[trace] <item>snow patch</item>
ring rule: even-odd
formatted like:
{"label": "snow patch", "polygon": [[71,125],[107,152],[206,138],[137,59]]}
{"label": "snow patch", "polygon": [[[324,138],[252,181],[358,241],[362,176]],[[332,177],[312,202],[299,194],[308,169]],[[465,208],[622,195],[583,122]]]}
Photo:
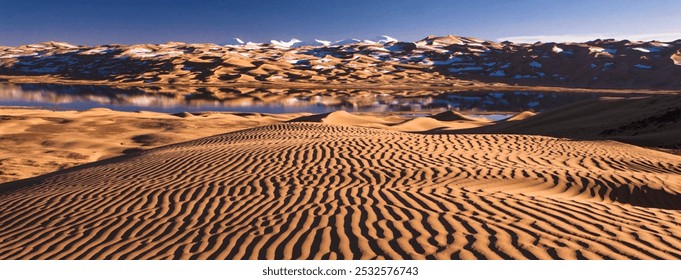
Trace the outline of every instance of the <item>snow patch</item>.
{"label": "snow patch", "polygon": [[12,54],[1,56],[0,55],[0,59],[7,58],[17,58],[22,57],[35,56],[39,54],[37,53],[29,53],[27,54]]}
{"label": "snow patch", "polygon": [[318,43],[324,46],[327,46],[331,44],[331,41],[329,41],[316,39],[314,40],[317,44]]}
{"label": "snow patch", "polygon": [[127,50],[122,53],[122,56],[128,56],[132,57],[143,58],[154,57],[155,55],[151,49],[144,48],[140,47],[136,47]]}
{"label": "snow patch", "polygon": [[270,43],[276,47],[285,48],[289,48],[293,46],[297,43],[301,43],[302,41],[298,39],[294,38],[290,39],[292,40],[287,41],[271,40]]}
{"label": "snow patch", "polygon": [[332,45],[337,46],[341,46],[350,44],[359,43],[363,41],[361,40],[360,40],[352,38],[353,39],[345,39],[333,42]]}
{"label": "snow patch", "polygon": [[149,53],[153,51],[150,49],[138,47],[137,47],[130,49],[125,52],[130,53],[138,54],[143,53]]}
{"label": "snow patch", "polygon": [[392,37],[384,35],[380,35],[382,36],[377,36],[372,38],[368,40],[364,40],[356,39],[355,38],[339,40],[332,43],[329,45],[337,46],[341,46],[351,44],[361,43],[370,44],[385,44],[394,42],[398,42],[398,40]]}
{"label": "snow patch", "polygon": [[165,52],[159,52],[155,54],[158,56],[175,57],[184,54],[182,51],[167,51]]}
{"label": "snow patch", "polygon": [[605,52],[611,54],[616,54],[617,52],[617,50],[615,49],[605,48],[593,46],[590,46],[589,49],[590,53],[600,53]]}
{"label": "snow patch", "polygon": [[54,45],[65,48],[78,48],[77,46],[66,43],[60,42],[53,42]]}
{"label": "snow patch", "polygon": [[645,48],[639,47],[634,48],[632,49],[635,50],[646,53],[654,53],[659,52],[663,49],[657,47]]}
{"label": "snow patch", "polygon": [[95,48],[81,52],[80,53],[80,54],[87,55],[104,54],[109,53],[113,51],[111,48],[101,47],[97,47],[99,48]]}
{"label": "snow patch", "polygon": [[300,65],[309,64],[310,61],[305,59],[293,59],[289,60],[286,61],[291,64],[296,65]]}
{"label": "snow patch", "polygon": [[374,42],[380,44],[384,44],[394,42],[398,42],[398,40],[392,37],[385,35],[380,35],[382,36],[377,36],[372,38],[368,40],[364,40],[365,42],[370,43]]}
{"label": "snow patch", "polygon": [[314,65],[316,66],[311,67],[316,70],[321,70],[333,69],[337,68],[334,66],[328,66],[318,65]]}
{"label": "snow patch", "polygon": [[120,56],[127,56],[135,58],[152,58],[161,56],[170,57],[175,57],[183,54],[183,52],[175,50],[160,52],[155,52],[150,49],[142,47],[134,47],[123,52]]}
{"label": "snow patch", "polygon": [[635,50],[646,53],[650,53],[651,51],[647,49],[639,47],[635,48],[632,49]]}
{"label": "snow patch", "polygon": [[250,50],[261,49],[261,48],[260,44],[251,42],[247,42],[246,44],[242,46],[243,49]]}

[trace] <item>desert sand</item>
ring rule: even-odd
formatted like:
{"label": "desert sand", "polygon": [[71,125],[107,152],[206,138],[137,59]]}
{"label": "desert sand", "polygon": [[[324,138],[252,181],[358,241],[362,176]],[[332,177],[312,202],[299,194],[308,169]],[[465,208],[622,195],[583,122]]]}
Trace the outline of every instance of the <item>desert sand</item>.
{"label": "desert sand", "polygon": [[0,109],[0,182],[4,182],[31,177],[77,165],[104,159],[154,147],[281,121],[300,116],[296,114],[263,116],[259,114],[246,114],[205,113],[199,114],[183,113],[174,115],[151,112],[119,112],[101,108],[84,111],[52,111],[43,109],[6,107]]}
{"label": "desert sand", "polygon": [[[271,115],[123,113],[103,110],[55,112],[19,108],[2,110],[3,140],[22,148],[3,150],[3,172],[20,169],[4,179],[13,181],[0,185],[0,259],[681,259],[681,156],[656,149],[676,149],[679,124],[676,112],[678,96],[661,96],[642,99],[599,100],[537,114],[525,112],[506,120],[493,122],[449,111],[412,119],[393,115],[368,115],[337,112],[326,114]],[[61,170],[49,166],[32,169],[21,162],[27,158],[43,163],[87,164]],[[58,156],[68,151],[81,156]],[[646,106],[640,110],[624,110],[628,107]],[[40,141],[54,141],[49,146]]]}

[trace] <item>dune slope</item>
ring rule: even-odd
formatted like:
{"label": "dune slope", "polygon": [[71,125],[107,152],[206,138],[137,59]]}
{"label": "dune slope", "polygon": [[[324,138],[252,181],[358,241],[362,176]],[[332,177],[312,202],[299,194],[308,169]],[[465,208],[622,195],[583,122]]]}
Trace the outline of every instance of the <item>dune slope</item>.
{"label": "dune slope", "polygon": [[681,95],[669,95],[641,98],[616,98],[584,101],[570,104],[533,116],[527,116],[518,121],[507,121],[488,126],[481,126],[466,130],[460,130],[455,133],[486,134],[490,133],[513,134],[526,134],[594,140],[609,139],[643,146],[676,149],[681,149]]}
{"label": "dune slope", "polygon": [[496,135],[420,135],[377,129],[310,123],[283,123],[249,129],[168,146],[0,186],[0,259],[431,259],[677,259],[681,257],[681,198],[681,157],[609,141],[575,141],[539,136]]}
{"label": "dune slope", "polygon": [[83,111],[54,111],[31,108],[0,108],[0,183],[41,175],[77,165],[105,159],[136,151],[200,138],[204,137],[277,122],[299,116],[296,114],[266,115],[253,114],[211,113],[192,114],[187,112],[174,115],[150,112],[122,112],[99,108]]}

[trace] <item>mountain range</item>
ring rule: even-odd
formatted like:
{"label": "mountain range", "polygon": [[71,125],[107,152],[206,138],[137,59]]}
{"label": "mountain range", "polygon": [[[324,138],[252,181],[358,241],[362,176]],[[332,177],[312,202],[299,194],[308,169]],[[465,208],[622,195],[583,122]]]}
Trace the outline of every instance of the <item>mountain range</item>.
{"label": "mountain range", "polygon": [[450,35],[446,36],[430,36],[415,42],[402,42],[388,36],[380,36],[371,40],[348,39],[333,42],[320,40],[305,42],[295,39],[284,41],[273,40],[268,43],[245,42],[237,38],[224,44],[194,44],[175,42],[156,44],[81,46],[58,42],[49,42],[19,46],[0,46],[0,78],[7,80],[42,80],[48,77],[51,81],[131,84],[226,85],[254,84],[348,86],[396,86],[415,87],[428,85],[447,86],[464,86],[470,83],[492,85],[542,85],[566,87],[611,88],[681,89],[681,40],[670,42],[636,42],[624,40],[597,40],[580,43],[546,43],[522,44],[505,41],[499,42]]}

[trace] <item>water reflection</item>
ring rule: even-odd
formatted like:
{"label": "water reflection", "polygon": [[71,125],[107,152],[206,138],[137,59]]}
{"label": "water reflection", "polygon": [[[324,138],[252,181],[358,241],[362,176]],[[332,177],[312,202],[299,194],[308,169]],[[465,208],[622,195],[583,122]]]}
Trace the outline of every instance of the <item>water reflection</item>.
{"label": "water reflection", "polygon": [[318,113],[339,110],[354,112],[379,112],[398,111],[413,112],[452,109],[470,113],[486,114],[497,112],[543,111],[566,104],[582,100],[598,98],[602,94],[589,94],[534,92],[452,92],[338,90],[284,89],[224,88],[160,88],[156,87],[136,88],[120,88],[97,86],[54,85],[44,84],[5,84],[0,84],[0,105],[21,106],[41,106],[59,110],[84,110],[97,107],[102,107],[124,111],[135,111],[142,110],[166,112],[228,111],[243,112],[278,113],[305,112]]}

